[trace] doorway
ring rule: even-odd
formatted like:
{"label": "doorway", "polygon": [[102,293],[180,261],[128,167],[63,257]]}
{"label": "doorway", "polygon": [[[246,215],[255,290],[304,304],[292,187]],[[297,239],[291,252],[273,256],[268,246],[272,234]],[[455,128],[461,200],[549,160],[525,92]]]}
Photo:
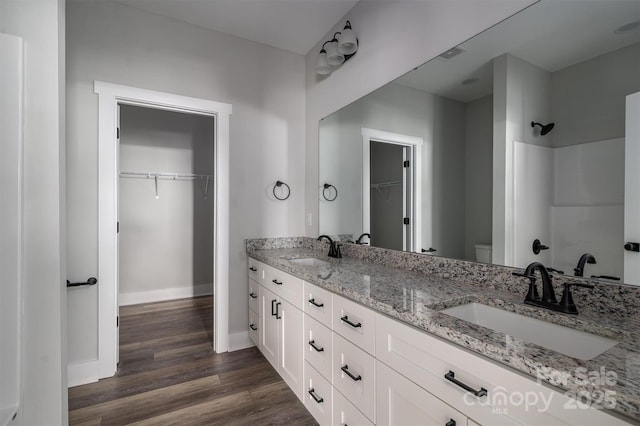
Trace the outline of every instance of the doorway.
{"label": "doorway", "polygon": [[422,138],[371,129],[362,128],[363,144],[363,232],[371,233],[371,244],[377,247],[407,251],[417,251],[421,246],[423,225],[422,202],[423,191],[422,172],[424,160],[422,156]]}
{"label": "doorway", "polygon": [[[228,352],[228,245],[229,213],[228,209],[229,191],[229,116],[231,112],[231,105],[203,99],[182,96],[96,81],[94,88],[99,100],[99,176],[99,256],[98,261],[100,285],[98,291],[99,302],[98,359],[98,378],[111,377],[116,373],[118,352],[118,232],[119,167],[118,160],[118,105],[125,105],[202,115],[213,120],[213,146],[214,168],[213,181],[209,182],[208,195],[213,198],[213,276],[212,291],[215,295],[213,314],[213,349],[217,352]],[[160,179],[153,178],[153,189]]]}
{"label": "doorway", "polygon": [[[213,297],[213,222],[214,213],[213,198],[209,192],[209,183],[213,182],[214,168],[213,142],[214,121],[212,117],[124,104],[118,106],[119,117],[118,248],[118,307],[204,296]],[[119,309],[119,330],[123,318]],[[210,337],[213,330],[207,330]]]}

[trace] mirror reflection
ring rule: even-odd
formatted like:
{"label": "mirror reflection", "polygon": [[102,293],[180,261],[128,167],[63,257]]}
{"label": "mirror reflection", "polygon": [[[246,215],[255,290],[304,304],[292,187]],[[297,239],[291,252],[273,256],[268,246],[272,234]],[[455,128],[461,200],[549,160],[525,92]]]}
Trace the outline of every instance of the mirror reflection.
{"label": "mirror reflection", "polygon": [[[640,0],[557,1],[543,0],[323,119],[320,123],[320,234],[370,234],[371,245],[453,258],[520,267],[536,260],[568,275],[597,276],[640,284],[629,263],[640,260],[624,249],[626,242],[639,242],[640,230],[632,230],[640,215],[640,192],[624,191],[633,187],[633,167],[625,167],[625,152],[640,142],[636,123],[640,122]],[[332,202],[322,196],[322,186],[332,184],[340,195]]]}

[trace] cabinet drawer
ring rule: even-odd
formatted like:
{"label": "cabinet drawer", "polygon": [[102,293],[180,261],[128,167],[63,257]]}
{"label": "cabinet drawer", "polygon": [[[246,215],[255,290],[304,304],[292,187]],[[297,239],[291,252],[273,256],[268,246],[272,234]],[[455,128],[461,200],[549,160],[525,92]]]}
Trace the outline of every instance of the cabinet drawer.
{"label": "cabinet drawer", "polygon": [[369,426],[373,426],[373,423],[350,402],[338,390],[334,389],[333,394],[333,425],[346,425]]}
{"label": "cabinet drawer", "polygon": [[331,293],[310,283],[304,282],[304,311],[321,323],[331,327],[332,300]]}
{"label": "cabinet drawer", "polygon": [[332,331],[305,313],[304,336],[304,345],[305,343],[304,356],[305,360],[310,364],[328,380],[331,381],[332,371]]}
{"label": "cabinet drawer", "polygon": [[303,281],[286,273],[276,269],[268,265],[264,265],[265,277],[263,285],[268,288],[276,294],[291,303],[295,307],[301,310],[303,309],[303,304],[302,300],[303,296]]}
{"label": "cabinet drawer", "polygon": [[375,355],[375,315],[373,311],[361,305],[334,294],[332,298],[333,308],[333,315],[332,326],[333,330],[351,342],[364,350],[370,354]]}
{"label": "cabinet drawer", "polygon": [[332,380],[334,387],[350,400],[365,416],[375,423],[375,361],[373,357],[335,333],[333,335],[333,369]]}
{"label": "cabinet drawer", "polygon": [[329,381],[328,381],[309,364],[305,363],[304,369],[305,385],[304,405],[320,425],[331,425],[332,421],[332,387]]}
{"label": "cabinet drawer", "polygon": [[376,364],[377,394],[377,425],[383,426],[420,425],[418,424],[448,426],[466,426],[467,418],[462,414],[382,363],[377,360]]}
{"label": "cabinet drawer", "polygon": [[[565,405],[576,407],[567,396],[505,367],[407,325],[378,314],[376,318],[376,331],[377,359],[416,383],[448,404],[481,424],[519,424],[536,425],[573,424],[589,425],[606,424],[619,424],[619,420],[604,412],[593,409],[566,410]],[[483,388],[487,391],[487,396],[477,397],[461,387],[462,383],[475,390]],[[526,403],[522,402],[522,398],[528,399]],[[457,385],[452,379],[461,383]]]}
{"label": "cabinet drawer", "polygon": [[249,336],[252,342],[257,346],[259,346],[259,330],[260,326],[259,321],[259,316],[257,312],[250,309],[249,312]]}
{"label": "cabinet drawer", "polygon": [[252,258],[248,258],[248,276],[258,282],[262,282],[264,270],[262,263]]}
{"label": "cabinet drawer", "polygon": [[249,292],[248,296],[249,304],[249,309],[257,313],[259,312],[259,285],[254,279],[250,278],[249,281]]}

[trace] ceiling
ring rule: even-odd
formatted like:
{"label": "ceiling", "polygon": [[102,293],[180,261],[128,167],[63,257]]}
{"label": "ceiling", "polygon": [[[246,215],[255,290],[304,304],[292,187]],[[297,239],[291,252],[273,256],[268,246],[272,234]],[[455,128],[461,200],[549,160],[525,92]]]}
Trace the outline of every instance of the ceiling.
{"label": "ceiling", "polygon": [[463,102],[468,102],[492,93],[493,73],[492,60],[506,52],[550,72],[556,71],[614,50],[640,42],[640,27],[622,34],[616,34],[614,30],[626,24],[640,23],[640,0],[591,0],[587,1],[543,0],[460,45],[463,52],[449,59],[438,57],[395,81],[403,85]]}
{"label": "ceiling", "polygon": [[309,52],[322,37],[337,24],[351,10],[358,0],[113,0],[118,3],[189,23],[195,25],[304,55]]}

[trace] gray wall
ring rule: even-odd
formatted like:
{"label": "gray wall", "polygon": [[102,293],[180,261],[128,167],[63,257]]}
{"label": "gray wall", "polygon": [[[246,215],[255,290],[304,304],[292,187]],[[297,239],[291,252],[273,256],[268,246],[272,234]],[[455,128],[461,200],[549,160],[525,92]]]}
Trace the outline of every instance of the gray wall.
{"label": "gray wall", "polygon": [[[87,277],[97,273],[98,250],[97,245],[98,194],[97,189],[97,97],[93,92],[94,80],[231,103],[234,110],[230,120],[230,227],[229,328],[231,333],[246,332],[248,309],[246,301],[247,282],[244,238],[300,235],[304,233],[304,115],[305,108],[304,57],[295,54],[166,18],[111,2],[70,1],[67,5],[67,83],[68,145],[67,154],[69,223],[68,250],[70,276]],[[69,360],[78,362],[96,358],[97,308],[98,302],[96,288],[75,292],[69,300],[69,323],[81,323],[75,345],[70,347]],[[287,202],[272,200],[271,186],[279,179],[291,185],[292,193]]]}
{"label": "gray wall", "polygon": [[552,73],[551,78],[551,108],[553,120],[556,124],[551,135],[554,147],[623,137],[625,132],[625,96],[640,91],[640,43],[635,44]]}
{"label": "gray wall", "polygon": [[[207,285],[210,294],[213,288],[213,196],[204,197],[205,181],[159,180],[159,199],[155,198],[154,179],[119,178],[119,219],[120,223],[119,246],[119,280],[120,302],[127,300],[127,294],[172,289],[192,289],[198,285]],[[213,118],[132,106],[121,106],[120,170],[125,171],[213,174]]]}
{"label": "gray wall", "polygon": [[492,238],[492,164],[493,124],[493,96],[487,96],[466,104],[465,147],[465,221],[466,225],[465,234],[465,258],[475,260],[475,244],[491,244]]}

